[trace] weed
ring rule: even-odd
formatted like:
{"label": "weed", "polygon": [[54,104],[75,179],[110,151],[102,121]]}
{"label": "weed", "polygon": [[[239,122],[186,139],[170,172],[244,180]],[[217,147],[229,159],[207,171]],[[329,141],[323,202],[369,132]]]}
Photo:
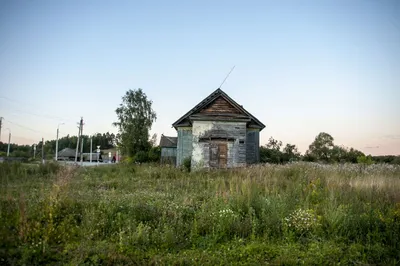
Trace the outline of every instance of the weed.
{"label": "weed", "polygon": [[359,166],[347,165],[325,165],[300,162],[283,165],[254,165],[248,168],[216,171],[182,171],[173,167],[150,164],[123,164],[83,169],[61,167],[57,164],[29,165],[18,163],[0,163],[0,264],[28,264],[125,264],[200,264],[204,265],[225,264],[397,264],[400,260],[400,196],[400,167],[375,164],[364,165],[361,172]]}

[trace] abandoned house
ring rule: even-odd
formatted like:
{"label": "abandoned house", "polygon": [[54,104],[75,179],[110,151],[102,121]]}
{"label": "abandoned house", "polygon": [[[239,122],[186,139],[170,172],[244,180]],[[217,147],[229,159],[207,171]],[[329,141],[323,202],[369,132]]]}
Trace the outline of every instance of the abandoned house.
{"label": "abandoned house", "polygon": [[175,164],[176,160],[177,148],[177,137],[164,136],[162,133],[160,141],[161,155],[161,163]]}
{"label": "abandoned house", "polygon": [[220,89],[217,89],[197,105],[176,121],[173,126],[178,132],[176,156],[176,163],[179,167],[186,158],[191,158],[191,164],[192,168],[198,168],[202,167],[213,168],[226,168],[239,167],[258,162],[259,160],[259,133],[266,126]]}

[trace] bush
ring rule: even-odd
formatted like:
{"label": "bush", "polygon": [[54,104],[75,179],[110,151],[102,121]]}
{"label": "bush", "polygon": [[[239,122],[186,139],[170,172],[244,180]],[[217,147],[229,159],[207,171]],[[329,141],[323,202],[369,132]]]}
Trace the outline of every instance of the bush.
{"label": "bush", "polygon": [[182,163],[184,170],[186,170],[188,172],[192,171],[191,170],[191,157],[188,157],[183,160],[183,165]]}
{"label": "bush", "polygon": [[161,157],[161,149],[158,145],[157,147],[153,147],[149,150],[148,155],[148,161],[151,162],[159,162]]}
{"label": "bush", "polygon": [[357,161],[359,164],[370,165],[374,163],[371,156],[369,154],[368,156],[362,155],[363,156],[358,156],[357,159]]}
{"label": "bush", "polygon": [[134,159],[135,162],[142,163],[148,162],[148,153],[144,151],[140,151],[136,153]]}

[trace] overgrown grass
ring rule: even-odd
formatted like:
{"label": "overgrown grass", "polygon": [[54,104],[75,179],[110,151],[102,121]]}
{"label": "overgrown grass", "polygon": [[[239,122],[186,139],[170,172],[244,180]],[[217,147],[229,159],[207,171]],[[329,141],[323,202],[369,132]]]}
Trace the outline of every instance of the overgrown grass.
{"label": "overgrown grass", "polygon": [[182,265],[249,264],[253,265],[274,264],[316,264],[333,265],[364,264],[395,265],[400,263],[400,167],[385,165],[373,165],[361,168],[353,165],[341,165],[331,166],[301,163],[282,166],[268,165],[232,170],[185,172],[174,168],[147,165],[135,166],[120,165],[91,168],[63,168],[51,164],[43,166],[29,166],[0,163],[1,188],[0,193],[0,264],[7,265],[65,264],[70,265],[145,265],[168,264]]}

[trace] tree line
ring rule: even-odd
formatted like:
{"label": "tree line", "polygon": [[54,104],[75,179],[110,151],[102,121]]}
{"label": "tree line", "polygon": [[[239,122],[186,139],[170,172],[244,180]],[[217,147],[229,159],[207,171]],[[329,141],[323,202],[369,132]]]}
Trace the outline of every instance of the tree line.
{"label": "tree line", "polygon": [[[93,144],[93,152],[99,144],[102,150],[118,147],[124,157],[133,162],[159,162],[161,154],[161,149],[157,144],[157,135],[155,134],[150,138],[149,132],[153,124],[157,118],[156,112],[152,109],[152,102],[140,88],[135,90],[129,90],[122,96],[122,102],[115,111],[118,119],[112,125],[118,128],[118,134],[108,133],[98,133],[92,136]],[[282,142],[271,137],[266,145],[260,147],[260,162],[279,164],[300,160],[312,162],[337,163],[342,163],[346,162],[355,163],[373,163],[371,162],[383,163],[400,164],[400,156],[367,156],[362,152],[353,148],[348,148],[340,146],[334,144],[334,138],[327,133],[321,132],[315,138],[304,155],[301,155],[295,144],[287,143],[284,147]],[[10,149],[10,156],[17,157],[24,157],[28,158],[33,156],[33,146],[11,144]],[[77,137],[68,135],[59,139],[58,146],[59,150],[66,148],[76,149]],[[44,153],[46,158],[50,158],[54,157],[56,145],[56,140],[51,140],[44,143]],[[90,143],[89,136],[83,135],[84,152],[90,152]],[[7,147],[7,143],[0,142],[0,157],[6,155]],[[43,144],[43,142],[38,142],[36,152],[40,158]]]}
{"label": "tree line", "polygon": [[[108,133],[99,133],[92,135],[92,151],[95,151],[98,144],[102,150],[106,149],[110,149],[116,147],[116,135],[113,133],[106,132]],[[24,145],[10,144],[10,157],[16,157],[29,158],[33,157],[34,149],[34,145]],[[63,137],[59,138],[58,143],[58,150],[60,151],[66,148],[76,149],[77,141],[78,140],[77,136],[72,136],[68,135]],[[55,156],[56,144],[56,140],[51,140],[45,141],[44,146],[44,155],[47,160]],[[90,136],[86,135],[83,135],[81,141],[83,138],[83,152],[90,152]],[[0,142],[0,157],[6,156],[7,152],[8,143]],[[41,158],[43,144],[41,140],[40,142],[36,143],[36,158]],[[80,152],[80,147],[81,143],[79,146],[79,150]]]}
{"label": "tree line", "polygon": [[349,148],[337,145],[334,144],[334,138],[329,134],[321,131],[315,138],[304,155],[301,155],[296,146],[288,143],[284,148],[282,142],[271,137],[266,145],[260,147],[260,163],[266,163],[281,164],[296,161],[320,162],[327,163],[365,163],[363,164],[379,163],[400,164],[400,156],[389,155],[387,156],[376,156],[366,155],[362,152],[353,148]]}

